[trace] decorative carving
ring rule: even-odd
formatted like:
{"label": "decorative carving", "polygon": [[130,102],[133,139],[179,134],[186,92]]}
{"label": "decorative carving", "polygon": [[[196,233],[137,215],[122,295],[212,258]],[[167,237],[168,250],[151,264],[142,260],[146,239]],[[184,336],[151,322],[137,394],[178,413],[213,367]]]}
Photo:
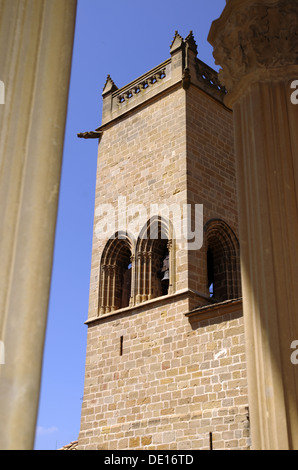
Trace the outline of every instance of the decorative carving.
{"label": "decorative carving", "polygon": [[189,68],[185,68],[183,72],[182,79],[182,86],[185,90],[189,88],[191,82],[191,78]]}
{"label": "decorative carving", "polygon": [[209,39],[214,48],[214,57],[217,64],[223,66],[218,75],[221,82],[230,92],[237,83],[246,75],[258,69],[280,67],[294,64],[298,64],[298,30],[297,26],[298,8],[298,0],[277,0],[276,3],[266,4],[257,0],[255,4],[233,10],[223,26],[221,19],[214,23],[210,31]]}
{"label": "decorative carving", "polygon": [[100,139],[102,136],[103,132],[97,131],[86,131],[88,132],[78,133],[77,136],[78,138],[82,138],[87,139],[95,138]]}

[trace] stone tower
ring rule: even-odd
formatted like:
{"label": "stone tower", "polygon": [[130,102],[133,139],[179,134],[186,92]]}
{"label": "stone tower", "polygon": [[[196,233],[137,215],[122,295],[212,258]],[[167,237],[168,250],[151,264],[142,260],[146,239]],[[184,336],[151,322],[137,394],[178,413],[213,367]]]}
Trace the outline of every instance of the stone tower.
{"label": "stone tower", "polygon": [[103,90],[102,126],[93,132],[85,133],[80,137],[99,139],[99,144],[89,310],[87,322],[88,330],[84,396],[78,449],[249,449],[249,422],[241,293],[235,168],[231,111],[223,104],[224,90],[219,84],[216,72],[197,58],[197,48],[192,32],[184,39],[176,32],[170,48],[170,58],[119,90],[109,75]]}

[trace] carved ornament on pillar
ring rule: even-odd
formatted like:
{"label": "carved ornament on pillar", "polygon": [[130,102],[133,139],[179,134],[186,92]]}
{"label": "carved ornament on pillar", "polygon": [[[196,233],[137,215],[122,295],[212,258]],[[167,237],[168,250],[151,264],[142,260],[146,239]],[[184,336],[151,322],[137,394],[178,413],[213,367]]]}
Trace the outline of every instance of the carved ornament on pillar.
{"label": "carved ornament on pillar", "polygon": [[298,10],[298,0],[275,0],[259,1],[247,0],[239,2],[239,0],[230,0],[227,5],[221,17],[212,24],[208,39],[214,49],[214,56],[216,64],[222,67],[219,73],[220,82],[226,87],[228,92],[234,91],[244,77],[257,71],[293,65],[298,65],[298,30],[297,26]]}

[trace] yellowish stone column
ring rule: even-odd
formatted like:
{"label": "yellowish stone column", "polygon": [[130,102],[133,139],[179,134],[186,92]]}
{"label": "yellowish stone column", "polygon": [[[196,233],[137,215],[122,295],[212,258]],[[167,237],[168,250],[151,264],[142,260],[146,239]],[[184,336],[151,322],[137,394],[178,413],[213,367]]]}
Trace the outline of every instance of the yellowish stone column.
{"label": "yellowish stone column", "polygon": [[233,109],[238,180],[241,260],[245,329],[247,352],[250,417],[253,449],[298,449],[298,365],[291,360],[293,341],[298,340],[298,120],[298,106],[293,98],[293,82],[298,79],[298,39],[297,30],[298,0],[229,0],[220,18],[212,24],[208,40],[213,46],[216,63],[223,66],[219,77],[227,89],[226,104]]}
{"label": "yellowish stone column", "polygon": [[33,447],[38,406],[43,350],[51,275],[53,250],[66,115],[76,12],[76,0],[0,0],[0,79],[5,89],[5,103],[0,105],[0,261],[0,339],[5,358],[0,365],[0,449],[29,449]]}

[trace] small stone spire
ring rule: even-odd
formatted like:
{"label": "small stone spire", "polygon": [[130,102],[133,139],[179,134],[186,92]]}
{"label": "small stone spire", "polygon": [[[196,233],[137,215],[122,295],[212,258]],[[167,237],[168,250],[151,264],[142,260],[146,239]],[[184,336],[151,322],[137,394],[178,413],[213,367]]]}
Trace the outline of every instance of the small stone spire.
{"label": "small stone spire", "polygon": [[109,74],[107,77],[107,79],[105,85],[103,89],[102,96],[107,95],[105,94],[111,93],[117,90],[118,88],[115,84],[113,80],[111,78]]}
{"label": "small stone spire", "polygon": [[193,33],[193,31],[190,31],[190,32],[186,38],[185,37],[185,42],[188,46],[190,50],[192,50],[197,56],[197,45],[194,38]]}
{"label": "small stone spire", "polygon": [[173,40],[170,46],[170,52],[171,54],[175,52],[177,50],[182,47],[183,43],[183,37],[180,35],[179,34],[177,30],[176,29],[175,34]]}

